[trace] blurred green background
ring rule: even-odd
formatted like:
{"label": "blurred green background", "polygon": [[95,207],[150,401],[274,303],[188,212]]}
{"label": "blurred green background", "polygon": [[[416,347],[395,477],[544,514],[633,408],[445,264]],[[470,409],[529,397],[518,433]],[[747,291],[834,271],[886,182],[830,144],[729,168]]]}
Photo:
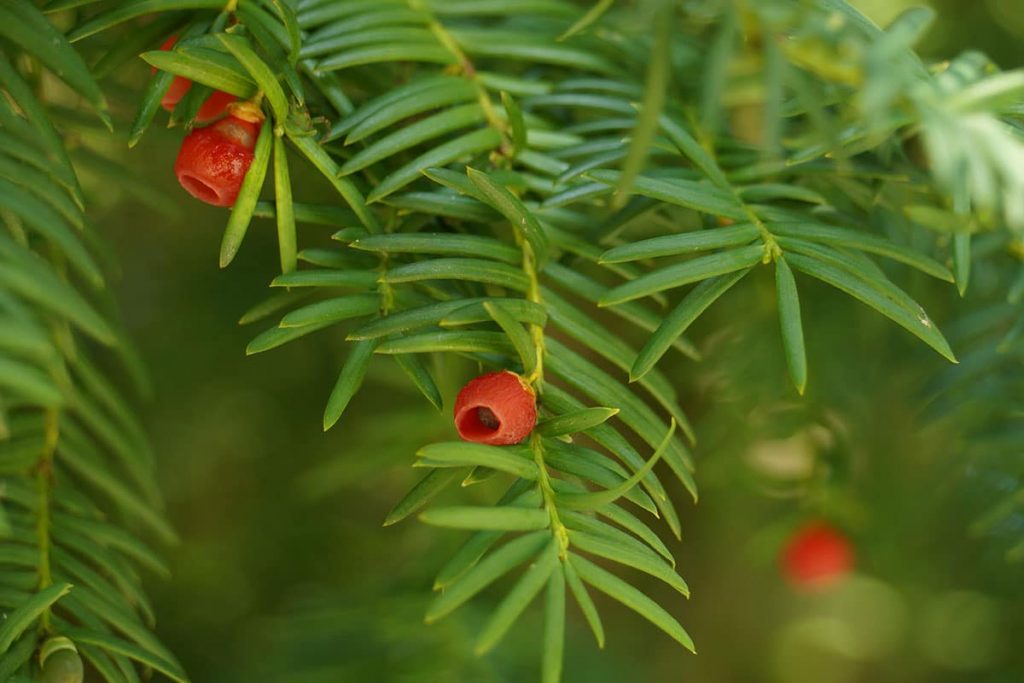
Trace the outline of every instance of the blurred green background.
{"label": "blurred green background", "polygon": [[[245,358],[245,344],[272,321],[239,328],[240,314],[263,297],[277,264],[272,223],[261,221],[230,270],[218,271],[216,261],[225,213],[192,201],[175,185],[171,171],[179,134],[154,133],[129,157],[140,186],[125,186],[96,223],[104,225],[124,264],[120,292],[128,323],[152,372],[158,394],[144,409],[156,448],[171,518],[185,540],[171,552],[174,581],[152,583],[162,635],[197,682],[437,681],[442,682],[529,681],[537,679],[539,616],[531,611],[492,656],[474,659],[470,638],[497,592],[434,627],[421,623],[433,576],[461,540],[460,533],[427,528],[412,520],[382,529],[384,515],[418,477],[410,465],[418,445],[454,436],[448,415],[434,412],[389,362],[377,361],[361,394],[334,431],[321,432],[322,408],[345,354],[344,330],[327,330],[270,353]],[[600,653],[579,614],[570,610],[567,682],[653,681],[839,683],[862,681],[968,681],[977,683],[1024,681],[1024,565],[1007,563],[1000,544],[967,535],[971,499],[950,433],[921,419],[917,386],[939,365],[892,326],[839,294],[803,281],[811,373],[809,397],[798,402],[784,374],[771,282],[763,280],[735,289],[692,331],[707,361],[666,366],[699,430],[700,505],[683,504],[683,544],[667,538],[694,593],[690,602],[639,575],[634,579],[678,616],[697,641],[698,657],[688,655],[637,615],[601,601],[609,645]],[[821,595],[797,595],[782,582],[776,567],[777,550],[794,523],[823,510],[843,520],[857,546],[859,571],[840,588]],[[1019,0],[935,0],[940,19],[922,49],[932,59],[980,46],[1006,69],[1024,65],[1024,4]],[[471,370],[451,360],[438,369],[449,409],[453,393]],[[908,4],[897,0],[864,0],[858,4],[884,24]],[[306,227],[302,246],[328,245],[330,230]],[[956,305],[951,298],[927,302],[941,321]],[[457,494],[493,501],[496,490],[484,485]],[[145,196],[147,184],[166,193],[165,200]]]}

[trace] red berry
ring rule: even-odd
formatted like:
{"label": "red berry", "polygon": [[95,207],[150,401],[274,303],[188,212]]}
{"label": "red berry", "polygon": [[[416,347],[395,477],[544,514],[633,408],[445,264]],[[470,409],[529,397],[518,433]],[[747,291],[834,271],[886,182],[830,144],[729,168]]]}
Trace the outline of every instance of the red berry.
{"label": "red berry", "polygon": [[235,116],[229,116],[208,127],[195,129],[184,138],[174,169],[177,177],[183,188],[198,199],[212,205],[228,207],[233,206],[254,156],[253,151],[257,134],[261,124],[244,120]]}
{"label": "red berry", "polygon": [[[168,89],[165,93],[161,101],[161,106],[168,111],[172,111],[181,99],[187,93],[191,86],[191,81],[181,76],[175,76]],[[170,37],[161,45],[160,49],[165,51],[170,50],[179,38],[175,35]],[[157,69],[153,68],[151,71],[155,73]]]}
{"label": "red berry", "polygon": [[169,112],[173,111],[179,102],[185,95],[191,87],[191,81],[179,76],[175,76],[171,84],[161,100],[161,107]]}
{"label": "red berry", "polygon": [[782,551],[781,564],[784,575],[794,586],[812,589],[825,587],[834,583],[845,575],[852,569],[854,562],[854,553],[853,546],[845,535],[826,523],[818,521],[807,524],[791,537]]}
{"label": "red berry", "polygon": [[227,93],[218,90],[213,92],[200,107],[195,118],[196,123],[207,123],[215,120],[221,117],[228,109],[228,105],[236,101],[236,97]]}
{"label": "red berry", "polygon": [[480,375],[466,384],[457,396],[454,409],[455,425],[462,440],[492,445],[507,445],[519,443],[530,433],[535,425],[537,417],[534,391],[520,376],[508,370]]}
{"label": "red berry", "polygon": [[[235,96],[219,91],[214,91],[201,106],[196,116],[196,122],[203,123],[215,120],[225,112],[228,104],[236,100]],[[173,111],[179,102],[191,88],[192,81],[180,76],[175,76],[171,84],[161,100],[161,106],[169,112]],[[177,41],[178,36],[172,36],[160,46],[160,50],[170,50]],[[151,70],[155,73],[155,68]]]}

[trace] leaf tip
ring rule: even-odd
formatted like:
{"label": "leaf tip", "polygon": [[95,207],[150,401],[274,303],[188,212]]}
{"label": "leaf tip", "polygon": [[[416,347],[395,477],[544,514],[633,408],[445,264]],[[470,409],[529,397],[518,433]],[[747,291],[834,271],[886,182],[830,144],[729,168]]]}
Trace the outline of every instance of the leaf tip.
{"label": "leaf tip", "polygon": [[101,107],[97,109],[97,115],[106,128],[108,132],[113,133],[114,131],[114,126],[113,121],[109,113],[109,110],[105,99],[100,103]]}
{"label": "leaf tip", "polygon": [[219,256],[219,267],[223,269],[229,266],[237,253],[237,246],[226,243],[222,247]]}

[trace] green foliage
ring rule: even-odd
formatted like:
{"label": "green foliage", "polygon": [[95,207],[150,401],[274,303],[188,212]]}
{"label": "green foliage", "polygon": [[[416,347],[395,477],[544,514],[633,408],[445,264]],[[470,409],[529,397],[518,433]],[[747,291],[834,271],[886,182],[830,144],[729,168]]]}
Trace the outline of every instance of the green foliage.
{"label": "green foliage", "polygon": [[[648,513],[679,539],[678,486],[696,499],[692,430],[676,387],[657,367],[670,350],[695,360],[699,354],[683,335],[715,302],[765,268],[773,269],[784,356],[798,393],[815,385],[805,346],[814,339],[814,321],[802,314],[798,287],[817,279],[860,301],[955,363],[954,349],[915,297],[952,284],[970,297],[969,279],[981,265],[999,274],[990,293],[1004,335],[949,373],[942,390],[962,387],[964,373],[990,373],[1020,344],[1024,161],[1020,108],[1024,78],[971,53],[930,69],[911,50],[932,16],[914,9],[882,31],[843,1],[746,3],[599,2],[587,7],[565,0],[381,0],[376,2],[311,0],[56,2],[45,6],[63,35],[27,0],[0,9],[0,134],[1,262],[0,279],[0,458],[10,545],[0,583],[16,617],[1,628],[0,672],[28,672],[37,638],[52,631],[70,637],[93,668],[108,681],[135,680],[129,659],[178,681],[185,673],[145,626],[153,620],[133,566],[163,571],[161,559],[133,535],[137,528],[170,543],[142,429],[108,375],[119,360],[138,383],[134,356],[115,322],[81,188],[63,140],[63,96],[36,97],[59,78],[110,126],[107,104],[88,65],[135,29],[137,18],[156,14],[181,37],[171,51],[137,48],[160,73],[141,88],[128,142],[135,145],[151,124],[173,73],[196,83],[171,119],[190,127],[207,86],[262,104],[267,120],[222,242],[220,267],[233,262],[253,220],[275,219],[282,272],[269,284],[285,290],[254,306],[241,322],[280,318],[245,349],[258,354],[341,324],[351,344],[322,416],[325,430],[337,425],[376,363],[393,361],[433,406],[442,407],[435,356],[454,353],[481,367],[520,371],[537,393],[541,421],[528,442],[507,448],[444,441],[421,447],[413,465],[428,472],[383,521],[392,525],[416,513],[428,524],[474,532],[439,574],[427,621],[441,619],[510,572],[514,581],[479,633],[476,652],[491,650],[544,590],[543,681],[559,681],[565,640],[566,584],[601,646],[605,636],[592,588],[635,611],[690,651],[695,645],[673,612],[585,555],[646,573],[690,595]],[[499,477],[508,492],[493,506],[426,507],[457,481],[466,486]],[[337,196],[335,205],[313,204],[290,170],[307,161]],[[1022,504],[1016,494],[980,518],[978,530],[990,529]],[[310,225],[334,226],[335,246],[303,248]],[[271,165],[274,201],[260,201]]]}
{"label": "green foliage", "polygon": [[[105,680],[117,682],[138,679],[130,659],[157,669],[174,680],[186,680],[180,664],[150,631],[155,617],[141,588],[140,567],[164,574],[163,561],[135,535],[155,536],[162,543],[175,543],[176,535],[165,519],[153,474],[153,456],[130,404],[148,389],[134,352],[114,316],[102,245],[86,217],[84,195],[52,105],[35,94],[53,87],[57,76],[89,102],[108,126],[107,103],[80,55],[29,2],[18,0],[3,9],[4,38],[25,53],[0,54],[1,131],[15,143],[3,146],[0,161],[3,230],[0,239],[0,403],[4,429],[0,439],[3,517],[0,584],[6,619],[0,629],[0,670],[5,678],[40,670],[33,651],[52,632],[70,637]],[[120,375],[136,385],[133,395],[123,394],[112,378]],[[44,70],[19,68],[27,54],[36,58]]]}

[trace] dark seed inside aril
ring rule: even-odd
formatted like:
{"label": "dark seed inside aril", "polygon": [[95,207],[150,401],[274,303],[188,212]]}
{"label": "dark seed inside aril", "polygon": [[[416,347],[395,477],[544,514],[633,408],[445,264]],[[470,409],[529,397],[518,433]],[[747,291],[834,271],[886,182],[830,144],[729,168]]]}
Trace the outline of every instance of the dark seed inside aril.
{"label": "dark seed inside aril", "polygon": [[500,421],[494,413],[489,408],[483,407],[479,407],[477,410],[477,417],[481,425],[491,430],[495,430],[501,425]]}

